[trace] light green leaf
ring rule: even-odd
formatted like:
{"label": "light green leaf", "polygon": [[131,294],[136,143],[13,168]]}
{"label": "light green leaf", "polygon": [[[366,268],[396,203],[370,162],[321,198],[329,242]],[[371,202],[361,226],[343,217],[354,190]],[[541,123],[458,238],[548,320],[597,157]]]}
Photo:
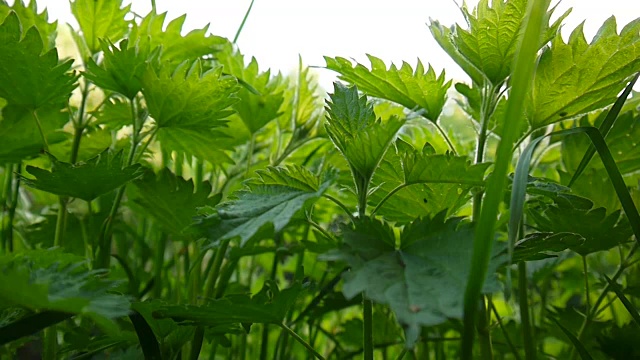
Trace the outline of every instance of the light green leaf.
{"label": "light green leaf", "polygon": [[55,105],[61,108],[65,106],[69,97],[75,86],[76,77],[68,73],[72,64],[72,59],[63,63],[58,63],[58,56],[56,48],[43,52],[43,44],[42,39],[37,29],[33,27],[26,31],[21,31],[21,25],[18,17],[15,12],[10,12],[0,27],[0,97],[4,98],[10,105],[21,106],[33,110],[48,105]]}
{"label": "light green leaf", "polygon": [[149,169],[142,178],[133,183],[136,191],[130,195],[134,203],[151,216],[156,219],[157,223],[166,231],[177,236],[189,236],[191,232],[189,228],[192,224],[194,218],[198,213],[198,208],[206,206],[215,206],[221,198],[218,196],[210,197],[212,188],[209,182],[203,182],[195,193],[193,180],[187,180],[172,173],[168,169],[164,169],[156,175]]}
{"label": "light green leaf", "polygon": [[84,314],[94,317],[115,318],[128,315],[129,310],[129,301],[125,296],[109,293],[118,283],[108,280],[98,272],[90,271],[84,258],[64,253],[59,250],[31,250],[15,255],[9,254],[0,257],[0,308],[15,307],[22,307],[35,311],[57,311],[72,314]]}
{"label": "light green leaf", "polygon": [[18,0],[14,1],[13,5],[9,6],[6,0],[2,0],[0,3],[0,22],[4,21],[11,11],[15,12],[19,18],[22,25],[23,31],[32,27],[36,27],[42,37],[44,49],[47,50],[54,48],[57,34],[57,21],[50,23],[48,21],[48,13],[46,9],[39,13],[37,11],[37,0],[31,0],[27,1],[23,0]]}
{"label": "light green leaf", "polygon": [[272,226],[275,232],[281,231],[291,220],[295,214],[319,198],[334,180],[335,174],[329,173],[322,177],[317,177],[303,167],[291,165],[277,168],[271,167],[266,170],[257,172],[258,178],[247,183],[248,188],[236,193],[236,199],[222,204],[218,207],[217,212],[202,219],[198,226],[207,232],[210,240],[215,241],[239,237],[242,246],[251,239],[260,231],[267,226]]}
{"label": "light green leaf", "polygon": [[[464,30],[459,24],[451,28],[444,27],[438,22],[432,20],[429,26],[434,37],[439,44],[466,73],[470,76],[474,83],[481,85],[485,85],[485,79],[497,86],[503,83],[511,73],[518,40],[522,33],[522,28],[527,6],[527,0],[481,0],[471,13],[464,3],[461,9],[469,28]],[[545,36],[541,40],[540,47],[557,33],[563,20],[569,14],[569,10],[559,17],[553,24],[549,24],[549,20],[555,10],[555,6],[546,13],[543,23]]]}
{"label": "light green leaf", "polygon": [[[378,303],[389,305],[394,312],[398,321],[405,327],[407,345],[412,346],[418,338],[421,326],[434,326],[445,322],[452,318],[462,318],[464,290],[469,271],[473,239],[473,226],[459,218],[453,218],[446,220],[444,212],[433,217],[415,220],[402,231],[398,247],[392,228],[388,224],[368,218],[357,219],[354,227],[344,227],[343,232],[345,248],[341,250],[343,257],[351,267],[351,271],[345,274],[343,293],[349,299],[363,292],[366,297]],[[493,274],[504,258],[493,258],[489,275],[483,291],[490,292],[499,290],[499,285]]]}
{"label": "light green leaf", "polygon": [[106,150],[99,155],[84,162],[73,164],[59,161],[51,155],[52,168],[50,172],[46,170],[31,166],[27,166],[26,171],[34,176],[34,179],[22,177],[22,181],[28,186],[57,195],[78,198],[88,201],[93,200],[99,196],[114,190],[142,175],[141,165],[137,164],[122,168],[123,160],[123,152],[116,153]]}
{"label": "light green leaf", "polygon": [[122,7],[122,0],[76,0],[71,2],[71,10],[77,21],[83,34],[86,44],[91,51],[95,53],[101,50],[100,40],[104,40],[112,42],[117,42],[125,35],[129,27],[130,21],[125,20],[125,16],[130,12],[130,5]]}
{"label": "light green leaf", "polygon": [[371,65],[371,70],[360,64],[352,65],[351,61],[340,57],[334,58],[324,57],[328,68],[341,74],[339,78],[357,86],[359,90],[370,96],[385,99],[402,105],[411,110],[419,111],[422,116],[434,122],[439,118],[447,98],[447,91],[452,81],[445,82],[444,70],[438,77],[431,66],[425,71],[424,67],[419,60],[415,70],[404,61],[399,70],[393,63],[388,69],[381,59],[368,55]]}
{"label": "light green leaf", "polygon": [[339,83],[334,83],[334,93],[329,96],[332,100],[328,101],[326,129],[329,136],[334,144],[348,161],[355,179],[358,193],[364,192],[363,184],[369,182],[380,162],[402,126],[404,125],[404,121],[393,117],[385,122],[376,119],[373,107],[367,100],[366,96],[359,97],[357,86],[348,88]]}
{"label": "light green leaf", "polygon": [[576,27],[572,33],[567,44],[559,34],[553,40],[550,47],[545,48],[540,58],[535,75],[533,89],[528,109],[529,122],[534,129],[611,105],[633,75],[640,70],[640,19],[635,20],[624,27],[618,35],[615,17],[611,17],[602,26],[589,44],[583,35],[583,24]]}
{"label": "light green leaf", "polygon": [[171,73],[164,67],[158,74],[152,69],[148,67],[143,80],[143,91],[149,112],[155,121],[158,129],[158,139],[166,151],[182,151],[213,163],[228,160],[215,140],[225,136],[218,129],[225,125],[225,118],[234,112],[229,108],[238,100],[235,95],[238,90],[237,82],[234,78],[222,75],[222,67],[203,72],[201,62],[197,60],[191,64],[186,62],[181,64]]}
{"label": "light green leaf", "polygon": [[162,47],[161,60],[170,62],[175,65],[186,60],[192,61],[207,55],[211,55],[219,51],[229,43],[228,39],[212,35],[207,35],[208,29],[208,25],[201,29],[196,29],[183,36],[183,26],[187,15],[183,15],[171,21],[165,26],[166,13],[158,14],[152,10],[148,15],[143,18],[140,24],[134,24],[129,35],[129,46],[142,46],[151,48]]}
{"label": "light green leaf", "polygon": [[235,50],[229,45],[222,51],[216,54],[216,59],[219,64],[223,65],[224,72],[233,76],[241,80],[243,84],[247,84],[255,91],[251,91],[245,86],[241,87],[237,94],[240,100],[232,106],[252,134],[257,132],[267,124],[281,115],[280,108],[284,100],[283,91],[283,79],[281,75],[271,76],[270,71],[260,72],[256,59],[252,58],[248,65],[245,66],[244,56],[239,51]]}

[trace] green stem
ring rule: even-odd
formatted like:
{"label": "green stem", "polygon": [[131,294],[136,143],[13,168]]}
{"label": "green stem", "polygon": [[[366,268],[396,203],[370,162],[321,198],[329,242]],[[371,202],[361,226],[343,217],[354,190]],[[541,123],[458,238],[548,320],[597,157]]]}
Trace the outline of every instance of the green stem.
{"label": "green stem", "polygon": [[519,300],[520,313],[523,330],[523,338],[525,353],[525,360],[533,360],[537,359],[535,342],[533,338],[531,318],[530,317],[528,289],[527,271],[526,262],[518,262],[518,272]]}
{"label": "green stem", "polygon": [[285,324],[281,323],[282,324],[278,324],[281,328],[285,330],[288,334],[296,340],[302,345],[309,350],[310,353],[314,355],[316,359],[322,360],[326,359],[320,354],[309,344],[301,337]]}
{"label": "green stem", "polygon": [[345,214],[349,216],[349,217],[352,222],[356,221],[354,217],[346,206],[339,200],[330,195],[326,194],[324,194],[321,196],[333,202],[343,210]]}
{"label": "green stem", "polygon": [[63,246],[62,239],[64,237],[64,233],[67,215],[67,201],[64,197],[60,196],[59,199],[59,209],[57,215],[56,226],[54,238],[54,247]]}
{"label": "green stem", "polygon": [[239,27],[234,37],[233,41],[234,45],[237,41],[242,31],[250,13],[254,4],[254,0],[251,0],[251,2],[247,10]]}
{"label": "green stem", "polygon": [[477,325],[478,334],[479,334],[481,354],[481,358],[485,360],[489,360],[493,359],[493,351],[491,339],[490,326],[490,313],[487,308],[485,301],[488,298],[484,296],[480,300],[479,317]]}
{"label": "green stem", "polygon": [[43,334],[43,347],[42,360],[56,360],[56,355],[58,343],[57,342],[57,330],[55,325],[53,325],[44,329]]}
{"label": "green stem", "polygon": [[253,154],[255,145],[255,134],[252,134],[248,147],[247,160],[247,165],[245,171],[245,176],[246,178],[249,174],[251,167],[253,158]]}
{"label": "green stem", "polygon": [[498,324],[504,336],[508,346],[510,349],[513,355],[516,360],[521,360],[519,353],[517,349],[512,341],[510,336],[506,328],[505,328],[501,318],[493,301],[489,300],[489,306],[494,314],[496,318]]}
{"label": "green stem", "polygon": [[586,308],[585,313],[587,317],[588,317],[592,316],[590,314],[591,310],[589,294],[590,294],[590,290],[588,276],[588,267],[587,262],[586,255],[583,255],[582,258],[583,269],[584,273],[585,295],[585,302]]}
{"label": "green stem", "polygon": [[432,122],[432,123],[440,133],[447,144],[449,148],[454,155],[458,155],[457,154],[456,150],[453,144],[444,130],[440,125],[435,122]]}
{"label": "green stem", "polygon": [[363,339],[364,359],[367,360],[373,360],[374,358],[373,328],[373,305],[372,301],[365,298],[363,293],[363,329],[364,341]]}
{"label": "green stem", "polygon": [[43,142],[44,148],[44,149],[48,154],[49,150],[49,145],[43,130],[41,122],[38,115],[37,114],[37,110],[33,110],[32,114],[34,118],[40,134]]}
{"label": "green stem", "polygon": [[163,291],[162,282],[162,272],[164,265],[164,258],[166,246],[168,239],[168,235],[163,232],[160,236],[157,247],[155,255],[154,264],[154,275],[155,283],[153,293],[153,297],[156,299],[160,299],[162,295],[162,289]]}
{"label": "green stem", "polygon": [[[21,164],[16,164],[16,174],[14,177],[14,165],[8,163],[5,168],[5,182],[3,190],[3,197],[4,201],[3,206],[3,216],[0,220],[0,235],[2,238],[2,249],[12,253],[14,248],[13,234],[14,236],[13,225],[19,198]],[[4,215],[5,211],[7,215],[7,218],[5,222]]]}

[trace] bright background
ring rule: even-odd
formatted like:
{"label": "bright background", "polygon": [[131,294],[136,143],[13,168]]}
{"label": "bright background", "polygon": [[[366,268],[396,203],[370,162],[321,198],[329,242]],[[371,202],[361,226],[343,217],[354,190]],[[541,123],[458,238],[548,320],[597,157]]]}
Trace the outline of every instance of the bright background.
{"label": "bright background", "polygon": [[[468,79],[463,72],[446,55],[432,38],[426,25],[431,17],[446,26],[465,22],[455,0],[255,0],[255,4],[237,44],[243,53],[256,57],[262,69],[270,68],[287,73],[297,68],[299,54],[306,65],[325,66],[323,55],[353,58],[368,65],[366,53],[382,58],[386,63],[406,61],[413,65],[419,57],[423,63],[430,63],[438,72],[446,68],[448,77],[460,80]],[[251,0],[156,0],[158,12],[168,11],[168,18],[172,19],[183,14],[187,14],[185,29],[201,28],[209,22],[211,33],[232,39],[249,5]],[[589,40],[605,20],[614,14],[620,28],[640,16],[640,0],[564,0],[559,4],[555,14],[559,15],[572,6],[573,11],[566,21],[562,32],[566,38],[572,29],[586,19],[585,34]],[[51,18],[75,25],[67,0],[36,0],[40,9],[47,7]],[[151,8],[151,0],[134,0],[132,10],[144,16]],[[326,89],[336,77],[331,71],[320,69],[319,73],[321,83]],[[466,3],[472,8],[478,1],[471,0]]]}

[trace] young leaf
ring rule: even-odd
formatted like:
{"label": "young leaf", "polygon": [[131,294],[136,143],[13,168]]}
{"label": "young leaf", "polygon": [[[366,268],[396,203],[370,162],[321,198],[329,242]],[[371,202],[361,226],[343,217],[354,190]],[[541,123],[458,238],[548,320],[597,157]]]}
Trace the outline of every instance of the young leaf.
{"label": "young leaf", "polygon": [[210,162],[217,163],[228,158],[221,149],[216,146],[214,139],[221,137],[221,133],[215,129],[225,125],[224,118],[234,113],[230,108],[237,100],[235,94],[238,90],[237,82],[234,78],[222,75],[222,67],[203,72],[201,61],[190,63],[186,62],[181,64],[171,73],[166,66],[159,73],[148,67],[143,80],[143,91],[149,112],[156,122],[158,139],[166,151],[173,151],[184,152]]}
{"label": "young leaf", "polygon": [[[459,218],[445,219],[444,211],[434,217],[415,220],[402,231],[399,248],[397,248],[393,230],[388,224],[369,218],[357,219],[354,227],[344,227],[343,232],[345,248],[341,250],[339,258],[346,260],[351,267],[351,271],[345,275],[344,293],[348,300],[363,292],[366,297],[376,302],[389,305],[400,323],[405,326],[407,346],[412,346],[419,336],[421,326],[434,326],[445,322],[450,318],[462,318],[464,288],[469,272],[473,238],[473,226]],[[498,258],[494,258],[491,264],[489,274],[483,290],[489,292],[497,290],[498,284],[492,275],[502,261]]]}
{"label": "young leaf", "polygon": [[211,301],[201,306],[188,305],[176,306],[167,306],[153,312],[153,317],[161,319],[170,318],[184,325],[192,325],[215,326],[232,323],[262,323],[281,324],[303,289],[302,285],[298,283],[291,287],[280,291],[274,281],[267,281],[261,291],[252,297],[245,295],[233,295],[220,299]]}
{"label": "young leaf", "polygon": [[286,166],[257,172],[258,178],[247,182],[248,189],[236,192],[236,199],[220,205],[216,213],[203,218],[198,226],[204,229],[209,235],[210,240],[215,241],[240,237],[241,245],[252,239],[254,235],[266,226],[271,225],[276,233],[281,231],[290,221],[295,214],[322,195],[333,181],[336,174],[330,173],[321,178],[314,175],[308,170],[299,166]]}
{"label": "young leaf", "polygon": [[119,40],[124,36],[128,29],[130,22],[124,19],[130,11],[131,4],[122,8],[122,0],[75,0],[71,2],[71,10],[77,21],[83,34],[86,44],[91,52],[95,53],[101,50],[101,40],[115,42]]}
{"label": "young leaf", "polygon": [[5,99],[9,105],[15,105],[34,110],[50,104],[63,108],[75,86],[76,76],[68,74],[73,61],[69,60],[59,64],[57,50],[54,48],[43,53],[43,42],[37,29],[33,27],[23,33],[19,19],[15,12],[11,11],[0,26],[0,97]]}
{"label": "young leaf", "polygon": [[48,21],[48,13],[46,9],[39,13],[37,11],[37,0],[20,0],[14,1],[13,5],[9,6],[5,0],[1,0],[0,3],[0,22],[3,22],[10,12],[15,12],[19,18],[23,29],[24,30],[34,27],[36,28],[42,37],[44,49],[48,50],[54,47],[57,34],[57,21],[50,23]]}
{"label": "young leaf", "polygon": [[228,44],[228,40],[219,36],[207,35],[208,25],[201,29],[196,29],[183,36],[182,30],[187,15],[183,15],[171,21],[165,26],[166,13],[158,14],[153,10],[141,20],[140,24],[134,24],[129,35],[129,46],[142,46],[151,48],[162,47],[161,59],[175,65],[187,60],[192,61],[207,55],[211,55],[219,51]]}
{"label": "young leaf", "polygon": [[569,118],[590,112],[612,104],[633,75],[640,70],[640,19],[635,20],[624,27],[618,35],[615,17],[611,17],[601,27],[591,43],[587,43],[583,33],[583,25],[579,25],[572,33],[566,45],[559,33],[553,40],[550,46],[543,51],[537,66],[530,102],[528,102],[528,117],[530,125],[535,129]]}
{"label": "young leaf", "polygon": [[98,276],[98,273],[87,269],[85,258],[63,253],[59,250],[32,250],[16,255],[3,255],[0,260],[0,308],[19,306],[35,311],[53,311],[71,314],[86,314],[97,319],[104,318],[114,318],[127,315],[129,310],[129,300],[124,296],[109,292],[117,283]]}
{"label": "young leaf", "polygon": [[398,131],[403,126],[404,121],[393,117],[385,122],[376,119],[372,106],[367,100],[366,96],[359,97],[357,86],[348,87],[336,82],[334,86],[334,93],[330,95],[331,100],[327,102],[327,121],[325,127],[330,138],[349,163],[356,185],[358,193],[366,192],[366,187],[387,150],[395,138]]}
{"label": "young leaf", "polygon": [[[522,29],[527,6],[527,0],[499,0],[495,1],[481,0],[471,13],[464,3],[461,10],[469,26],[466,30],[457,25],[450,29],[442,26],[439,22],[432,20],[429,26],[432,34],[438,43],[461,68],[470,76],[474,83],[484,85],[486,79],[494,85],[501,85],[511,73],[518,42],[523,33]],[[569,14],[570,10],[561,15],[553,24],[549,24],[549,20],[556,8],[552,8],[545,13],[543,21],[543,31],[545,35],[539,44],[540,47],[556,34],[563,20]]]}
{"label": "young leaf", "polygon": [[451,86],[451,81],[445,82],[444,70],[438,77],[431,66],[425,71],[424,67],[419,60],[415,72],[410,65],[404,62],[399,70],[393,63],[388,69],[381,59],[368,55],[371,65],[371,70],[360,64],[352,65],[351,61],[338,57],[334,58],[324,57],[328,68],[338,72],[340,79],[355,85],[361,91],[370,96],[385,99],[402,105],[411,110],[421,110],[421,115],[427,119],[434,122],[439,118],[447,98],[447,89]]}
{"label": "young leaf", "polygon": [[219,197],[210,197],[211,191],[211,184],[204,181],[195,193],[193,181],[175,175],[165,168],[156,175],[149,169],[141,179],[133,183],[137,191],[131,194],[131,198],[140,208],[157,220],[158,224],[166,231],[176,236],[184,236],[189,234],[189,226],[193,223],[193,219],[198,213],[198,208],[206,206],[215,206],[219,200]]}
{"label": "young leaf", "polygon": [[100,87],[106,90],[114,91],[123,95],[129,99],[133,99],[142,88],[142,80],[148,65],[157,58],[160,48],[151,51],[148,46],[135,45],[129,46],[128,40],[122,40],[118,46],[104,41],[100,42],[104,58],[99,66],[91,57],[87,62],[87,70],[84,74],[85,77]]}
{"label": "young leaf", "polygon": [[35,179],[22,177],[22,181],[29,186],[57,195],[83,199],[90,202],[99,196],[114,190],[142,175],[141,165],[137,164],[122,168],[123,158],[123,152],[116,153],[106,150],[95,157],[83,163],[73,164],[59,161],[51,155],[52,168],[51,172],[28,165],[26,169]]}
{"label": "young leaf", "polygon": [[241,80],[243,84],[247,84],[255,91],[250,91],[246,86],[242,86],[237,94],[240,100],[232,106],[252,135],[262,128],[268,123],[281,115],[280,110],[284,100],[282,85],[283,79],[281,75],[272,77],[270,71],[260,72],[258,66],[256,59],[252,58],[249,64],[245,66],[244,56],[237,50],[234,51],[231,46],[227,46],[225,50],[216,54],[216,59],[219,64],[223,66],[224,72],[229,74]]}

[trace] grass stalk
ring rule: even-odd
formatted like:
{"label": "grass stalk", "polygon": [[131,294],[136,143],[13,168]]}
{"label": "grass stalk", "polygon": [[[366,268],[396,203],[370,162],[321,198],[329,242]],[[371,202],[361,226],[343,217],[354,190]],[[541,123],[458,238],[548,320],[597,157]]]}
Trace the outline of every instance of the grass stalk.
{"label": "grass stalk", "polygon": [[525,262],[522,261],[518,263],[518,300],[523,331],[523,338],[525,354],[525,360],[533,360],[537,359],[535,342],[532,329],[533,329],[530,313],[528,288],[527,267]]}

